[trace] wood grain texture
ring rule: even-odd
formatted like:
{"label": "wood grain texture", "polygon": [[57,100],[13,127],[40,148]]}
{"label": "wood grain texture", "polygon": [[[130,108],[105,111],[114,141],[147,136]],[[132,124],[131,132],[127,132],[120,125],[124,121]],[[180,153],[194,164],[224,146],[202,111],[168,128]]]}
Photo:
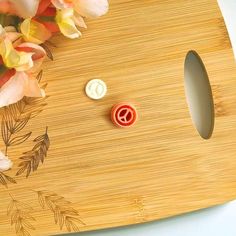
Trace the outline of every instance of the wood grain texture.
{"label": "wood grain texture", "polygon": [[[14,225],[10,227],[10,221],[6,210],[12,199],[31,205],[34,211],[27,210],[35,219],[32,223],[36,230],[29,229],[30,234],[39,236],[58,234],[69,231],[66,226],[60,227],[60,222],[55,223],[54,217],[66,212],[64,206],[79,213],[78,229],[84,231],[145,222],[167,217],[223,203],[236,198],[236,144],[236,68],[231,47],[224,22],[216,1],[208,0],[138,0],[116,0],[110,1],[111,7],[108,15],[96,21],[88,21],[89,29],[83,32],[83,37],[79,40],[69,40],[57,35],[52,41],[58,48],[52,48],[55,61],[45,63],[43,81],[48,82],[47,93],[49,97],[42,113],[29,121],[22,134],[32,131],[32,136],[22,145],[9,148],[8,152],[15,164],[12,170],[6,173],[13,177],[19,169],[18,165],[23,152],[29,151],[34,147],[33,139],[44,134],[47,125],[50,145],[47,155],[36,171],[31,173],[27,180],[23,174],[16,177],[17,184],[9,184],[8,189],[1,187],[0,196],[0,235],[16,235]],[[203,59],[208,72],[214,95],[216,115],[216,122],[213,137],[207,141],[200,138],[192,123],[185,98],[184,87],[184,60],[188,50],[196,50]],[[109,119],[112,105],[123,101],[128,101],[136,105],[140,118],[136,125],[128,129],[115,128]],[[100,78],[107,82],[109,94],[101,101],[92,101],[85,96],[84,89],[86,82],[93,78]],[[59,196],[63,196],[69,202],[57,205]],[[51,202],[42,209],[45,195]],[[39,192],[44,194],[40,204],[37,197]]]}

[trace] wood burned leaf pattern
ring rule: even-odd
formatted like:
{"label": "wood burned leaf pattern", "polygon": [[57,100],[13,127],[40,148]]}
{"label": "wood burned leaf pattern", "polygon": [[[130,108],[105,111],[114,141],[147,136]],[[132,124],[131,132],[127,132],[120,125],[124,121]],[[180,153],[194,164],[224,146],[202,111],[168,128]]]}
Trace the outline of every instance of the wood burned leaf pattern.
{"label": "wood burned leaf pattern", "polygon": [[16,184],[16,183],[15,179],[7,175],[2,172],[0,172],[0,183],[7,188],[9,183]]}
{"label": "wood burned leaf pattern", "polygon": [[47,155],[48,150],[50,145],[50,142],[48,134],[48,127],[46,127],[46,131],[44,135],[39,136],[33,140],[36,144],[34,146],[30,151],[23,153],[23,156],[19,158],[22,160],[18,166],[20,168],[16,174],[18,176],[24,174],[22,173],[26,173],[26,178],[33,172],[37,170],[41,161],[42,165],[44,162],[44,160]]}
{"label": "wood burned leaf pattern", "polygon": [[77,210],[73,209],[72,204],[71,202],[67,200],[63,197],[58,195],[59,194],[49,192],[47,191],[35,191],[38,195],[38,199],[40,206],[44,209],[48,209],[54,214],[54,218],[55,224],[57,224],[61,230],[65,228],[69,232],[79,232],[80,230],[79,225],[85,225],[83,221],[80,218],[80,216]]}
{"label": "wood burned leaf pattern", "polygon": [[40,84],[43,74],[43,70],[40,70],[40,71],[36,77],[36,78]]}
{"label": "wood burned leaf pattern", "polygon": [[9,142],[9,146],[13,146],[18,145],[24,142],[31,136],[32,132],[30,132],[24,135],[19,136],[12,138]]}
{"label": "wood burned leaf pattern", "polygon": [[33,230],[35,230],[35,228],[32,224],[33,221],[35,221],[35,218],[31,215],[33,211],[33,208],[26,204],[20,202],[16,200],[11,196],[11,201],[7,209],[7,215],[9,218],[11,223],[12,224],[10,225],[15,227],[15,231],[17,236],[28,236],[32,235],[29,233]]}
{"label": "wood burned leaf pattern", "polygon": [[52,53],[48,46],[47,47],[46,43],[42,43],[44,44],[41,44],[41,48],[42,46],[45,51],[48,58],[52,61],[54,60],[53,54]]}
{"label": "wood burned leaf pattern", "polygon": [[1,125],[1,133],[5,146],[5,153],[7,156],[8,147],[18,145],[26,141],[31,136],[31,132],[25,134],[19,135],[19,132],[23,130],[23,129],[28,123],[31,118],[33,118],[42,112],[44,107],[48,104],[44,101],[46,101],[47,97],[43,98],[36,98],[24,97],[23,99],[15,104],[9,106],[4,108]]}

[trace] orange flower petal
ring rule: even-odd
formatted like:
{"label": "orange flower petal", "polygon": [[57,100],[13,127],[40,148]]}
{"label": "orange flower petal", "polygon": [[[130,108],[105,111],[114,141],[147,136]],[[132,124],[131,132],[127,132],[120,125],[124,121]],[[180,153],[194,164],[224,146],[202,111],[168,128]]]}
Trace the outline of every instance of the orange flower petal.
{"label": "orange flower petal", "polygon": [[12,70],[8,70],[1,75],[0,78],[0,89],[15,73],[15,69],[10,69]]}

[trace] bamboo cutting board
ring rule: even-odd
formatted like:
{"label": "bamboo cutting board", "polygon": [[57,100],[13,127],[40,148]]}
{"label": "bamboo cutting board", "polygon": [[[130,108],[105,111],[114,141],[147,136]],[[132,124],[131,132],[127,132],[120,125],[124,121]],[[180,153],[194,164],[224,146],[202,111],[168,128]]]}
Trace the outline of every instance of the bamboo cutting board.
{"label": "bamboo cutting board", "polygon": [[[50,46],[54,56],[54,62],[46,62],[41,84],[48,83],[46,90],[49,97],[44,100],[25,99],[16,105],[1,111],[2,131],[5,141],[9,126],[15,128],[11,138],[15,138],[7,149],[7,153],[14,163],[13,169],[3,174],[8,188],[0,184],[0,235],[51,235],[71,231],[84,231],[145,222],[167,217],[223,203],[236,198],[236,67],[224,22],[216,1],[208,0],[138,0],[116,0],[110,1],[111,7],[109,14],[97,21],[88,21],[89,29],[83,32],[83,39],[71,41],[57,35],[52,41],[57,47]],[[213,136],[208,140],[202,140],[192,124],[184,92],[184,59],[189,50],[197,51],[204,62],[209,75],[214,97],[216,118]],[[139,120],[136,125],[128,129],[118,129],[110,122],[110,111],[113,105],[123,101],[128,101],[135,105],[139,114]],[[101,77],[107,84],[109,93],[103,100],[95,101],[88,99],[84,93],[84,87],[88,80]],[[5,149],[3,138],[0,139],[1,151]]]}

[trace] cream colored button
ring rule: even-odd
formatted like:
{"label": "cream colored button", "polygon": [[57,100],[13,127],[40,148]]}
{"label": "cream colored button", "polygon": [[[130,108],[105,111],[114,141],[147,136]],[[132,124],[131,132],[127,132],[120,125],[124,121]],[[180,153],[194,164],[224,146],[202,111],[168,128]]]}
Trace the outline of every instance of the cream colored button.
{"label": "cream colored button", "polygon": [[93,99],[97,100],[102,98],[106,95],[107,91],[107,87],[103,80],[98,79],[94,79],[92,80],[91,80],[87,83],[85,91],[87,96],[92,99]]}

